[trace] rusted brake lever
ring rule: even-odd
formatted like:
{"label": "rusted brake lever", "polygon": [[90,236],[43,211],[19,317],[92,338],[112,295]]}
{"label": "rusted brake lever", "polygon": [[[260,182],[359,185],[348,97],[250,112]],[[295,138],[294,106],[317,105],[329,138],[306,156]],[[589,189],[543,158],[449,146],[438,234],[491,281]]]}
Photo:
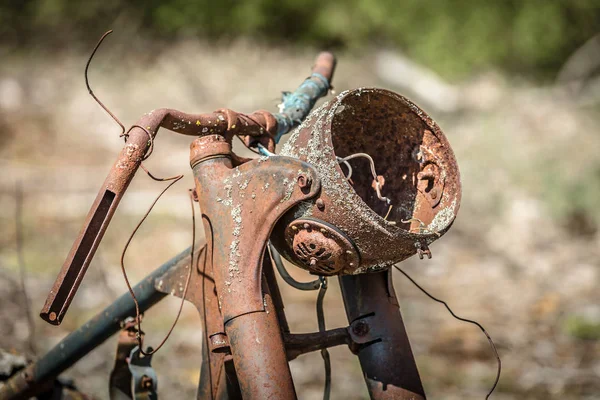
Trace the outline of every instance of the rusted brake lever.
{"label": "rusted brake lever", "polygon": [[[170,109],[158,109],[144,115],[128,132],[125,145],[102,186],[86,218],[84,225],[70,251],[40,313],[41,318],[53,325],[60,325],[65,314],[82,281],[87,269],[120,201],[144,158],[152,146],[153,141],[160,127],[185,135],[202,136],[213,134],[223,135],[229,142],[236,135],[260,138],[272,138],[267,141],[270,152],[274,150],[275,143],[273,139],[281,136],[282,130],[288,131],[298,122],[285,113],[273,114],[267,111],[258,111],[248,115],[224,109],[208,114],[189,114]],[[307,113],[318,98],[326,95],[335,67],[335,59],[331,53],[323,52],[317,58],[313,70],[313,74],[299,87],[298,92],[307,84],[302,95],[311,99]]]}

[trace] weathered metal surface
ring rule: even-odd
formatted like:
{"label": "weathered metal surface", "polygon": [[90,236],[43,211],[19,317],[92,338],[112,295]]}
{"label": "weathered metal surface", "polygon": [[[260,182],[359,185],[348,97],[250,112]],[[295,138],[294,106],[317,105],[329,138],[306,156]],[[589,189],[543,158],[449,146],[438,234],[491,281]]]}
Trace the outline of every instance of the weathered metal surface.
{"label": "weathered metal surface", "polygon": [[[206,237],[209,244],[208,255],[215,267],[214,276],[225,323],[239,315],[264,310],[261,285],[262,258],[269,235],[275,222],[284,213],[295,205],[316,195],[321,187],[313,168],[309,165],[296,159],[285,157],[262,157],[232,169],[230,158],[212,158],[212,154],[206,153],[205,160],[195,165],[194,172],[199,202],[202,210]],[[209,140],[217,140],[212,136],[196,139],[192,145],[192,154],[198,154],[194,148]],[[303,186],[297,181],[301,177],[311,184]]]}
{"label": "weathered metal surface", "polygon": [[[227,389],[220,386],[228,384],[223,378],[225,358],[229,350],[229,345],[223,324],[223,318],[219,308],[212,263],[207,257],[207,250],[205,244],[198,251],[193,268],[187,293],[186,300],[194,304],[200,315],[202,323],[203,335],[201,369],[199,386],[197,395],[198,399],[218,399],[220,392]],[[187,263],[180,263],[177,268],[170,269],[162,276],[156,279],[156,287],[159,291],[179,297],[183,296],[185,283],[190,266],[189,258]],[[221,342],[217,349],[212,342]]]}
{"label": "weathered metal surface", "polygon": [[300,124],[309,113],[319,98],[326,95],[329,90],[336,62],[335,58],[330,52],[322,52],[317,57],[310,76],[292,93],[288,92],[283,92],[282,101],[279,106],[280,112],[275,115],[278,125],[277,134],[274,141],[279,142],[281,136],[294,127]]}
{"label": "weathered metal surface", "polygon": [[40,313],[41,318],[54,325],[60,324],[77,290],[80,285],[97,248],[124,193],[132,179],[147,149],[149,139],[145,131],[135,130],[130,136],[102,186],[86,218],[83,228],[74,243]]}
{"label": "weathered metal surface", "polygon": [[[277,224],[272,241],[282,255],[295,264],[302,263],[283,239],[286,227],[297,218],[317,218],[333,225],[342,231],[355,243],[360,255],[360,265],[347,266],[339,273],[352,274],[381,270],[418,252],[426,252],[429,244],[444,234],[450,227],[459,208],[461,193],[459,172],[451,147],[439,127],[428,115],[409,100],[395,93],[380,89],[357,89],[342,93],[335,99],[314,111],[292,135],[279,154],[298,158],[314,166],[322,183],[322,190],[317,200],[303,203],[288,212]],[[390,199],[393,208],[385,220],[390,206],[379,198],[373,187],[373,177],[368,161],[357,158],[353,159],[353,172],[349,183],[336,157],[346,157],[357,153],[367,153],[373,158],[377,174],[385,178],[385,182],[379,178],[381,195]]]}
{"label": "weathered metal surface", "polygon": [[285,230],[286,242],[301,263],[297,265],[315,274],[327,276],[336,274],[347,265],[351,267],[358,266],[360,261],[358,251],[350,239],[342,232],[335,227],[325,222],[312,218],[301,218],[293,221]]}
{"label": "weathered metal surface", "polygon": [[352,342],[348,329],[344,328],[337,328],[321,332],[294,334],[285,334],[284,339],[288,360],[292,360],[303,354],[328,348],[345,344],[351,346]]}
{"label": "weathered metal surface", "polygon": [[[204,332],[203,355],[197,399],[241,399],[242,389],[246,398],[261,398],[265,392],[274,393],[281,398],[291,398],[285,395],[286,385],[279,387],[265,387],[262,392],[255,394],[253,390],[246,385],[240,388],[234,364],[234,358],[231,354],[230,340],[223,327],[223,318],[220,312],[212,267],[205,247],[198,258],[197,265],[193,272],[186,299],[195,304],[201,316]],[[263,304],[266,308],[265,312],[248,314],[248,319],[251,323],[247,321],[239,323],[243,326],[254,327],[252,333],[256,335],[255,339],[266,341],[276,339],[277,335],[281,335],[276,317],[276,311],[264,280],[263,287],[265,292]],[[270,349],[255,349],[261,343],[251,342],[255,347],[248,347],[235,342],[232,346],[238,346],[241,360],[236,363],[254,359],[263,369],[254,368],[248,371],[244,366],[241,370],[241,375],[266,372],[272,363],[272,357],[277,358],[277,352],[270,353]],[[180,289],[184,283],[187,276],[187,265],[182,264],[176,269],[172,269],[156,281],[157,288],[163,291],[180,297],[184,291]],[[255,317],[260,314],[267,315],[269,329],[267,334],[255,329],[261,325],[261,320]],[[262,385],[267,385],[267,380],[272,379],[272,375],[269,377],[259,378]],[[235,327],[227,331],[236,334],[241,328]],[[282,366],[280,364],[274,371],[281,375]],[[268,359],[261,361],[258,352]],[[256,385],[260,381],[251,381]],[[245,337],[244,333],[236,336]],[[276,384],[273,380],[269,386]],[[281,304],[280,311],[284,310]],[[264,261],[263,266],[268,262]]]}
{"label": "weathered metal surface", "polygon": [[377,400],[397,398],[423,400],[425,396],[416,364],[404,326],[402,318],[391,280],[391,270],[376,273],[341,276],[340,281],[347,317],[351,324],[349,332],[355,345],[354,352],[358,355],[371,398]]}
{"label": "weathered metal surface", "polygon": [[229,321],[226,325],[226,329],[231,345],[234,364],[236,369],[239,383],[244,399],[295,399],[296,395],[287,359],[280,328],[270,295],[265,293],[264,297],[265,311],[241,315]]}
{"label": "weathered metal surface", "polygon": [[[131,350],[128,360],[128,365],[132,378],[132,399],[139,400],[157,400],[157,389],[158,377],[151,365],[152,355],[143,355],[137,345],[135,348]],[[152,350],[150,347],[148,351]]]}
{"label": "weathered metal surface", "polygon": [[[160,127],[182,134],[194,136],[220,135],[230,144],[233,136],[253,137],[270,151],[275,151],[275,137],[287,132],[292,126],[278,126],[278,119],[272,113],[262,110],[249,114],[238,113],[229,109],[222,109],[206,114],[191,114],[164,108],[151,111],[140,118],[126,134],[126,143],[100,190],[98,195],[89,212],[83,227],[72,248],[54,284],[40,313],[41,318],[54,325],[60,324],[83,278],[122,197],[145,156],[153,147],[153,141]],[[325,80],[323,83],[328,90],[336,59],[329,53],[320,53],[313,71]],[[325,94],[321,89],[314,93],[305,93],[311,109],[315,101]],[[238,164],[249,160],[233,155]],[[280,120],[287,121],[285,116]]]}
{"label": "weathered metal surface", "polygon": [[371,379],[367,377],[365,379],[370,396],[372,400],[424,400],[425,397],[405,389],[389,384],[385,384],[375,379]]}
{"label": "weathered metal surface", "polygon": [[277,283],[277,281],[273,267],[273,263],[269,254],[271,252],[264,252],[262,267],[263,275],[263,290],[271,295],[275,311],[276,311],[280,327],[283,334],[289,333],[290,331],[285,313],[283,299]]}
{"label": "weathered metal surface", "polygon": [[[121,324],[128,316],[135,315],[135,307],[130,293],[125,293],[112,304],[65,338],[55,346],[41,358],[11,378],[0,390],[0,399],[26,399],[34,395],[44,383],[50,381],[121,329]],[[144,312],[166,296],[155,289],[154,284],[155,279],[180,263],[189,262],[189,248],[165,263],[145,278],[133,288],[139,303],[141,312]]]}
{"label": "weathered metal surface", "polygon": [[131,399],[133,397],[132,392],[132,377],[128,360],[132,350],[138,346],[137,334],[143,335],[143,332],[138,331],[135,319],[132,317],[125,320],[123,328],[119,334],[114,366],[110,374],[109,383],[109,396],[111,400]]}
{"label": "weathered metal surface", "polygon": [[[215,268],[214,277],[220,306],[241,390],[245,397],[258,399],[271,398],[296,398],[287,360],[280,325],[268,289],[263,285],[262,264],[268,238],[276,221],[291,207],[316,195],[320,189],[320,182],[311,166],[298,160],[285,157],[262,157],[234,168],[231,159],[226,157],[215,157],[215,147],[209,145],[209,141],[220,141],[216,137],[208,136],[194,140],[191,153],[196,160],[194,171],[197,194],[202,211],[207,243],[207,257]],[[204,149],[203,157],[199,156]]]}
{"label": "weathered metal surface", "polygon": [[159,128],[163,127],[181,134],[200,136],[212,134],[222,135],[229,143],[235,134],[252,135],[256,136],[275,133],[277,128],[275,119],[272,114],[266,111],[260,111],[247,115],[225,109],[209,114],[190,114],[168,109],[159,109],[144,115],[132,128],[128,134],[127,142],[109,173],[87,217],[83,227],[70,252],[52,288],[40,315],[46,321],[55,325],[60,324],[84,276],[98,246],[124,193],[139,167]]}

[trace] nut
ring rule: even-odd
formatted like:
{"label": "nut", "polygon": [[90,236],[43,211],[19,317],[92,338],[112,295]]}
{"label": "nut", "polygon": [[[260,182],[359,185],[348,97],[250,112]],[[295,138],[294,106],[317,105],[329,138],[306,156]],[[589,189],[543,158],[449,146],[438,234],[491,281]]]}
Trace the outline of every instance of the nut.
{"label": "nut", "polygon": [[311,178],[307,176],[302,174],[303,175],[299,175],[297,180],[298,184],[298,186],[302,189],[309,189],[312,183],[312,182]]}

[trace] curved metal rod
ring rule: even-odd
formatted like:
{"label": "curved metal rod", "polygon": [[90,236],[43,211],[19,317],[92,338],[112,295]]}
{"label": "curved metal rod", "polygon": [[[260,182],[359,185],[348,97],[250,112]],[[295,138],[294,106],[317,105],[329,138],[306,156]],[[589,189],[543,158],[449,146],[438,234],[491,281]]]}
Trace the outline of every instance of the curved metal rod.
{"label": "curved metal rod", "polygon": [[[324,311],[323,307],[324,299],[328,286],[326,277],[319,277],[320,287],[316,304],[317,317],[318,321],[319,332],[325,332],[326,330]],[[325,348],[320,350],[324,362],[325,376],[325,381],[323,399],[328,400],[330,399],[331,387],[331,363],[329,354],[327,348]]]}
{"label": "curved metal rod", "polygon": [[271,243],[269,241],[268,247],[272,258],[280,275],[284,280],[288,284],[293,287],[299,290],[307,291],[316,290],[321,287],[321,283],[320,279],[308,282],[300,282],[291,277],[285,268],[282,260],[280,255]]}

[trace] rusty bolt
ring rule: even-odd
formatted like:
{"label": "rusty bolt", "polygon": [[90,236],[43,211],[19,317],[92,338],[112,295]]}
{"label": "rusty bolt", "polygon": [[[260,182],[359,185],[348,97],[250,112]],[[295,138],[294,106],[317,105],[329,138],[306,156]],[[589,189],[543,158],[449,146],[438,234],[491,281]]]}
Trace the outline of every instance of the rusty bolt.
{"label": "rusty bolt", "polygon": [[195,202],[199,202],[198,194],[197,194],[196,190],[192,189],[191,189],[193,201]]}
{"label": "rusty bolt", "polygon": [[353,325],[352,329],[354,334],[358,336],[364,336],[368,333],[370,329],[368,324],[366,322],[362,321],[358,321]]}
{"label": "rusty bolt", "polygon": [[312,182],[311,178],[305,175],[300,175],[297,180],[298,184],[298,186],[302,189],[307,189],[311,187]]}
{"label": "rusty bolt", "polygon": [[318,261],[317,258],[313,257],[311,257],[310,260],[310,265],[312,266],[316,265]]}
{"label": "rusty bolt", "polygon": [[437,192],[436,188],[432,188],[429,193],[430,197],[435,200],[437,197]]}
{"label": "rusty bolt", "polygon": [[325,207],[325,204],[323,200],[319,198],[318,200],[317,198],[316,204],[317,208],[321,211],[323,211]]}
{"label": "rusty bolt", "polygon": [[310,230],[310,224],[308,223],[304,223],[303,225],[304,229],[308,230],[309,228]]}

